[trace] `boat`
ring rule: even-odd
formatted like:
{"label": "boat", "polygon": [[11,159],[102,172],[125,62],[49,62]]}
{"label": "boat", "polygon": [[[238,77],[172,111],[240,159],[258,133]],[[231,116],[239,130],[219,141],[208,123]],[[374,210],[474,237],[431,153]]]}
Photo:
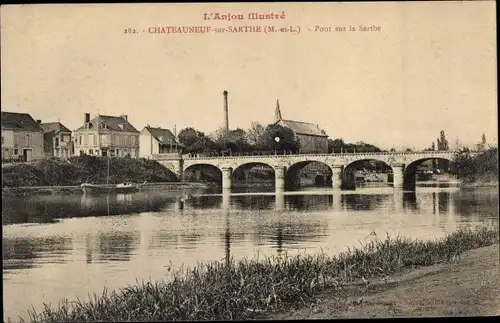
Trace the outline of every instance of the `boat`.
{"label": "boat", "polygon": [[129,183],[109,184],[109,174],[110,158],[108,157],[107,169],[107,173],[106,184],[104,185],[85,183],[81,184],[80,186],[84,194],[94,195],[107,194],[123,194],[136,192],[140,189],[136,185]]}
{"label": "boat", "polygon": [[86,183],[82,183],[81,186],[83,193],[92,195],[103,194],[111,194],[109,193],[118,194],[123,194],[136,192],[139,190],[137,186],[133,184],[127,183],[99,185]]}

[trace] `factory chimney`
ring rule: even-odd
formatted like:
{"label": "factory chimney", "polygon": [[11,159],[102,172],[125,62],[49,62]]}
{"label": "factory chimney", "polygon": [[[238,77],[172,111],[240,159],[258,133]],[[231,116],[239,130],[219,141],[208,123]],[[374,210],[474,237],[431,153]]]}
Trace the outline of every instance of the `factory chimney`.
{"label": "factory chimney", "polygon": [[224,99],[224,130],[226,134],[227,134],[229,130],[228,111],[228,93],[225,89],[223,93]]}

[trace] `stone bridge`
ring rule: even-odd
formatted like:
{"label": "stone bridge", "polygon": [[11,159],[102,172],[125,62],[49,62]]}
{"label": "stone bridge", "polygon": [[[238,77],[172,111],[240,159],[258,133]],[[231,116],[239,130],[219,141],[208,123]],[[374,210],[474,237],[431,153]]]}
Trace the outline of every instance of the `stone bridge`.
{"label": "stone bridge", "polygon": [[342,188],[352,172],[361,162],[373,160],[384,163],[392,168],[393,176],[393,187],[400,188],[414,189],[417,167],[426,160],[437,159],[452,161],[457,152],[451,151],[422,151],[418,152],[378,152],[356,153],[310,154],[278,155],[236,156],[214,157],[185,157],[173,154],[157,155],[152,157],[174,173],[181,180],[186,171],[195,165],[210,165],[222,171],[222,187],[224,191],[232,188],[232,173],[241,166],[264,165],[270,166],[274,170],[275,176],[275,185],[277,190],[284,189],[286,180],[307,164],[314,162],[319,162],[328,166],[332,174],[331,184],[333,188]]}

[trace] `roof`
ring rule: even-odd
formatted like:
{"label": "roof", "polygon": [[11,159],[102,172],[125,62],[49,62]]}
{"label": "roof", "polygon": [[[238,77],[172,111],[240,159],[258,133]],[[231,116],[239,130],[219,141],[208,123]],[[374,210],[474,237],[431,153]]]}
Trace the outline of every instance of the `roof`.
{"label": "roof", "polygon": [[309,135],[314,136],[327,137],[329,136],[324,133],[323,133],[319,126],[315,124],[297,121],[289,120],[280,120],[275,123],[279,123],[289,128],[297,134]]}
{"label": "roof", "polygon": [[24,113],[2,112],[1,113],[1,125],[2,129],[20,130],[27,131],[43,131],[39,124],[28,114]]}
{"label": "roof", "polygon": [[170,145],[171,143],[174,144],[177,142],[177,146],[180,147],[185,147],[183,144],[178,142],[175,137],[170,130],[161,128],[158,128],[146,126],[145,129],[147,129],[152,136],[160,143],[164,145]]}
{"label": "roof", "polygon": [[[140,132],[126,120],[122,117],[101,115],[99,115],[92,119],[89,123],[90,125],[89,129],[97,129],[99,125],[102,131],[104,123],[107,127],[107,130],[123,132]],[[87,130],[82,126],[75,131]],[[123,128],[120,127],[122,124]]]}
{"label": "roof", "polygon": [[52,131],[56,134],[60,132],[64,132],[71,133],[71,130],[70,130],[62,124],[59,122],[52,122],[50,123],[42,123],[41,126],[44,132],[45,133],[52,132]]}

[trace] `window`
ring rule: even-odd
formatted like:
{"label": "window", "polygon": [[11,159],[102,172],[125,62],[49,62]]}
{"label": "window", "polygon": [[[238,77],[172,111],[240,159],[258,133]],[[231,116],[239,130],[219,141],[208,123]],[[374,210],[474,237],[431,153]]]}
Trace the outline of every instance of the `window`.
{"label": "window", "polygon": [[131,136],[131,145],[134,146],[135,146],[135,136]]}
{"label": "window", "polygon": [[59,145],[59,138],[56,137],[55,140],[55,146],[58,147]]}
{"label": "window", "polygon": [[26,134],[25,137],[25,146],[29,146],[31,145],[30,134]]}
{"label": "window", "polygon": [[91,149],[89,149],[89,155],[93,155],[93,150]]}
{"label": "window", "polygon": [[95,139],[95,135],[93,134],[88,134],[88,139],[86,143],[87,146],[91,146],[94,145]]}
{"label": "window", "polygon": [[118,156],[120,156],[119,152],[119,149],[116,149],[116,156],[120,157]]}
{"label": "window", "polygon": [[18,149],[14,149],[14,155],[18,155]]}
{"label": "window", "polygon": [[79,154],[80,152],[80,156],[86,155],[85,154],[84,150],[80,150]]}
{"label": "window", "polygon": [[79,143],[78,143],[81,147],[82,143],[82,137],[84,137],[80,135],[79,138]]}

